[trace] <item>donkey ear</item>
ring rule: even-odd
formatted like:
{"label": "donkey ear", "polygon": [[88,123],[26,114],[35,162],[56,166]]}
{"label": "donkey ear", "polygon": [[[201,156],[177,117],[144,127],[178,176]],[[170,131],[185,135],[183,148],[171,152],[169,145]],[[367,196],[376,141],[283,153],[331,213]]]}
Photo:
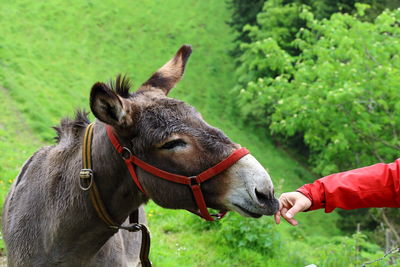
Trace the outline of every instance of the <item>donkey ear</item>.
{"label": "donkey ear", "polygon": [[139,91],[146,90],[153,88],[161,89],[167,96],[168,93],[182,77],[184,72],[186,63],[190,55],[191,55],[192,49],[190,45],[183,45],[177,52],[174,57],[163,66],[148,79],[139,89]]}
{"label": "donkey ear", "polygon": [[91,90],[90,97],[90,107],[95,117],[105,123],[115,126],[119,125],[121,123],[125,113],[122,102],[115,92],[110,89],[106,84],[98,82],[94,84]]}

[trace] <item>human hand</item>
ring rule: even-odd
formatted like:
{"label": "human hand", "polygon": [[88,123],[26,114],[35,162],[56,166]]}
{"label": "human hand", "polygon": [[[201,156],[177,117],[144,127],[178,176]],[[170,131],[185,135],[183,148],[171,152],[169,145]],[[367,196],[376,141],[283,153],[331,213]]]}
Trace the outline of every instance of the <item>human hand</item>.
{"label": "human hand", "polygon": [[282,216],[286,221],[294,226],[298,224],[297,220],[294,219],[294,216],[299,212],[307,210],[312,204],[309,198],[299,192],[287,192],[289,193],[284,193],[280,196],[279,200],[280,204],[278,212],[274,216],[276,224],[279,224]]}

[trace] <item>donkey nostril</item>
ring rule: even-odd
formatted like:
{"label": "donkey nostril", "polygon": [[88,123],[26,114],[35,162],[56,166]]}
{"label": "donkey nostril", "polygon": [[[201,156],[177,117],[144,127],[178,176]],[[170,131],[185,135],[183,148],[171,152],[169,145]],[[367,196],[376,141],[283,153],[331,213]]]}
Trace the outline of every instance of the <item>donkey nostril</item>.
{"label": "donkey nostril", "polygon": [[266,194],[262,192],[259,192],[256,188],[255,190],[255,194],[259,203],[263,204],[263,205],[267,204],[269,199],[271,199],[271,196]]}

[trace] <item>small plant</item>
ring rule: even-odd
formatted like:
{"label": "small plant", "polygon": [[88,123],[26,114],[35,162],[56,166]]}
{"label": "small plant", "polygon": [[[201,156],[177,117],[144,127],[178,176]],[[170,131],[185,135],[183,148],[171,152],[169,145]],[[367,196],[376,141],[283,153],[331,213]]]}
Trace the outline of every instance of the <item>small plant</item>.
{"label": "small plant", "polygon": [[240,250],[244,248],[256,251],[264,255],[273,256],[280,245],[280,236],[271,220],[265,218],[257,220],[250,218],[243,218],[236,214],[229,214],[229,219],[222,223],[220,231],[218,233],[220,237],[229,247]]}

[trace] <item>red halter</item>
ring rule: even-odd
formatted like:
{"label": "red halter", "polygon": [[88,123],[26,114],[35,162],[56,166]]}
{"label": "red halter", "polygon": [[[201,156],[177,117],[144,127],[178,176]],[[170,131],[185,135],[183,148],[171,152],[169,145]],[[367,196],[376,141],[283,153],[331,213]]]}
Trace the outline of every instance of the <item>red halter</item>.
{"label": "red halter", "polygon": [[134,182],[143,193],[146,194],[137,177],[135,170],[135,165],[148,172],[160,178],[174,182],[190,186],[194,196],[199,211],[192,212],[208,221],[212,221],[216,220],[211,216],[215,216],[217,219],[221,219],[226,213],[226,212],[210,215],[207,209],[203,195],[200,187],[201,183],[212,178],[230,167],[245,155],[249,154],[249,151],[245,148],[241,148],[236,150],[228,157],[222,161],[210,168],[195,176],[190,177],[171,173],[157,168],[141,160],[132,154],[132,152],[127,148],[122,146],[113,132],[112,127],[107,125],[106,128],[108,137],[118,153],[120,153],[124,160]]}

